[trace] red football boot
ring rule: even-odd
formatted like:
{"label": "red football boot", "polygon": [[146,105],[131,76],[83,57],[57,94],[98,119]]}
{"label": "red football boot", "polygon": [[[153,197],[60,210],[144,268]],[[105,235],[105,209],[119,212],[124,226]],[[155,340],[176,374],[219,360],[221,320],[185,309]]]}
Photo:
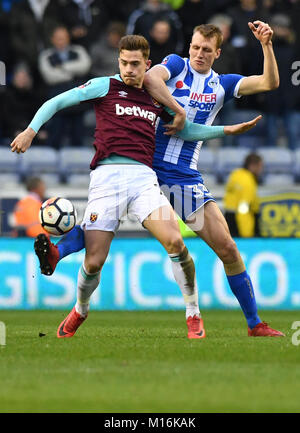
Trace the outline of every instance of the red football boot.
{"label": "red football boot", "polygon": [[285,337],[285,334],[270,327],[268,325],[266,322],[261,322],[256,325],[252,330],[248,327],[248,336],[259,337]]}
{"label": "red football boot", "polygon": [[75,309],[75,307],[73,307],[73,308],[69,314],[61,323],[58,328],[57,333],[57,337],[60,338],[72,337],[75,333],[78,328],[83,322],[87,317],[87,315],[84,317],[79,314]]}
{"label": "red football boot", "polygon": [[191,339],[198,339],[205,338],[205,331],[203,321],[203,319],[196,315],[192,316],[194,317],[190,316],[188,317],[186,323],[187,323],[188,331],[188,338]]}
{"label": "red football boot", "polygon": [[39,259],[40,265],[41,273],[45,275],[52,275],[54,271],[59,260],[59,252],[57,246],[53,244],[50,240],[45,234],[41,233],[37,237],[34,243],[35,252]]}

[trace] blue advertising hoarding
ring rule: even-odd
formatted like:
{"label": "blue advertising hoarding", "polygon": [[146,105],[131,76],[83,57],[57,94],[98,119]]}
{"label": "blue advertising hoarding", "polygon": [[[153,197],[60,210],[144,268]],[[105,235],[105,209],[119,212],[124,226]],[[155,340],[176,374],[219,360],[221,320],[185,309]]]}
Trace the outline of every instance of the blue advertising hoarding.
{"label": "blue advertising hoarding", "polygon": [[[184,309],[181,293],[173,277],[170,261],[165,251],[157,241],[152,239],[115,239],[112,243],[110,253],[102,271],[100,284],[92,297],[91,308],[102,310],[121,310]],[[33,250],[33,239],[23,239],[1,238],[0,243],[0,309],[69,309],[75,304],[77,274],[84,257],[84,251],[72,255],[62,260],[58,265],[54,274],[50,278],[40,274],[38,262]],[[254,285],[256,298],[259,308],[282,309],[300,309],[300,241],[296,239],[238,239],[237,243]],[[199,294],[200,308],[238,308],[238,304],[228,285],[221,262],[209,247],[199,239],[185,239],[185,241],[195,261]]]}

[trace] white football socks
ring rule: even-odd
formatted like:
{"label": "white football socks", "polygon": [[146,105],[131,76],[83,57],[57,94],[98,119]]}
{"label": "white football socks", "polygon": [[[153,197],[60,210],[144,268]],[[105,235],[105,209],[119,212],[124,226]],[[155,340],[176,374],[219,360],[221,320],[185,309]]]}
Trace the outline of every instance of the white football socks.
{"label": "white football socks", "polygon": [[186,307],[186,317],[197,315],[201,318],[198,302],[198,291],[195,272],[195,268],[193,260],[188,251],[186,246],[182,253],[178,254],[169,254],[172,264],[173,273],[176,281],[179,286],[183,296]]}
{"label": "white football socks", "polygon": [[77,301],[75,306],[75,310],[82,316],[87,316],[89,309],[90,298],[92,294],[98,286],[100,281],[100,271],[94,274],[89,274],[86,270],[83,263],[79,270],[78,274],[77,285]]}

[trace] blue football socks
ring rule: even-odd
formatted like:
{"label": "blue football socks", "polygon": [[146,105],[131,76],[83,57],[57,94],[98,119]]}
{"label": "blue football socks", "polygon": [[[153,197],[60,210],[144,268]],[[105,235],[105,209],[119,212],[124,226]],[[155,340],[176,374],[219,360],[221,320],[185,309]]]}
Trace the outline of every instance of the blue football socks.
{"label": "blue football socks", "polygon": [[60,260],[65,257],[75,252],[77,252],[81,250],[85,247],[84,232],[81,228],[80,225],[76,225],[73,229],[62,237],[62,238],[56,245],[58,248],[59,254],[59,258]]}
{"label": "blue football socks", "polygon": [[252,329],[261,321],[257,313],[257,309],[255,297],[253,288],[251,280],[249,275],[245,271],[239,274],[231,276],[227,276],[228,281],[232,291],[238,300],[246,318],[249,328]]}

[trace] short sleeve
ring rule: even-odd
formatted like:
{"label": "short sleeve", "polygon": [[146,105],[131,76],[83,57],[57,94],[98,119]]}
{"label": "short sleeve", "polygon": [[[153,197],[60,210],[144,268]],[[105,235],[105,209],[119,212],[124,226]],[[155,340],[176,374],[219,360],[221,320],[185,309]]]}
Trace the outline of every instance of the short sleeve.
{"label": "short sleeve", "polygon": [[169,79],[173,78],[181,73],[185,66],[185,62],[183,58],[175,54],[171,54],[167,56],[166,56],[159,65],[164,66],[167,70],[169,74]]}
{"label": "short sleeve", "polygon": [[239,98],[238,93],[239,87],[241,82],[243,78],[246,78],[242,75],[236,74],[222,74],[224,75],[220,75],[220,83],[224,89],[225,91],[225,95],[224,102],[226,102],[234,97]]}

